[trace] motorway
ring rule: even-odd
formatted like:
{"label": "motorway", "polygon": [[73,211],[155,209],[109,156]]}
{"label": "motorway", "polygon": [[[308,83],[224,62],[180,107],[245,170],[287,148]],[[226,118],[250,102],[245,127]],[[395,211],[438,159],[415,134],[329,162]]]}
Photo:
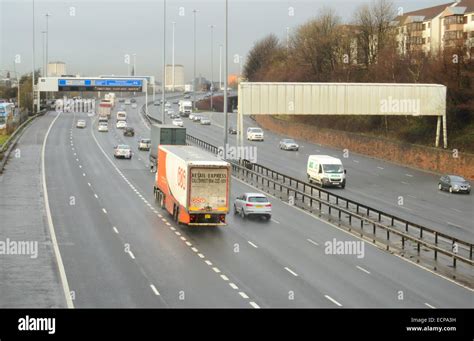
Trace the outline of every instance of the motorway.
{"label": "motorway", "polygon": [[[333,240],[354,241],[358,239],[294,207],[272,198],[273,218],[268,222],[250,219],[243,221],[240,217],[229,214],[227,228],[190,228],[176,225],[168,214],[155,204],[152,189],[155,175],[148,170],[148,152],[137,151],[137,138],[150,136],[147,124],[139,114],[138,109],[127,108],[129,126],[135,127],[136,137],[123,137],[122,131],[115,129],[113,118],[108,133],[98,133],[95,118],[83,113],[48,113],[43,119],[53,122],[46,144],[45,167],[49,204],[68,285],[74,296],[74,307],[233,307],[237,308],[300,307],[339,308],[371,307],[422,308],[472,307],[472,291],[404,260],[365,243],[364,256],[326,254],[324,242]],[[133,147],[134,155],[131,160],[114,160],[112,147],[124,141]],[[190,128],[190,134],[199,133],[215,144],[222,134],[215,126],[200,128]],[[243,192],[257,190],[233,178],[231,200]],[[80,118],[88,120],[86,129],[75,129],[75,121]],[[290,161],[279,165],[281,171],[288,172]],[[286,153],[292,161],[296,154]],[[212,129],[211,135],[203,129]],[[348,167],[351,175],[354,167]]]}
{"label": "motorway", "polygon": [[[279,142],[284,136],[265,130],[265,142],[245,141],[243,145],[257,147],[257,162],[263,165],[287,175],[306,181],[306,165],[309,154],[325,154],[340,158],[347,170],[347,184],[345,189],[326,189],[329,191],[355,201],[447,234],[474,244],[474,195],[455,194],[439,191],[437,187],[439,176],[431,173],[413,169],[376,159],[350,153],[348,158],[343,158],[343,151],[295,139],[300,146],[300,151],[296,152],[279,150]],[[183,120],[189,134],[201,139],[216,146],[223,146],[223,132],[224,118],[222,113],[202,113],[212,120],[212,126],[202,126],[185,118]],[[256,122],[246,115],[244,121],[245,132],[249,126],[258,126]],[[237,114],[229,113],[229,126],[236,127]],[[157,112],[159,107],[148,106],[150,114],[160,117]],[[229,135],[229,145],[236,145],[236,135]],[[403,205],[399,205],[399,196],[403,197]],[[173,108],[176,113],[178,108]]]}

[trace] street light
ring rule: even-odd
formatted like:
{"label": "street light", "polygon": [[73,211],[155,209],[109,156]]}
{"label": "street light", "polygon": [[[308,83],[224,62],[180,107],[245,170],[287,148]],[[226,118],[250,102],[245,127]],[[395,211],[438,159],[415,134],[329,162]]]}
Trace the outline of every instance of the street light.
{"label": "street light", "polygon": [[[227,148],[228,138],[228,115],[227,110],[228,112],[227,104],[228,100],[227,96],[228,76],[228,0],[225,0],[225,25],[224,46],[225,44],[224,55],[225,60],[224,63],[224,101],[223,106],[224,104],[223,112],[224,110],[224,152]],[[226,153],[223,154],[226,155]]]}
{"label": "street light", "polygon": [[42,50],[43,68],[43,77],[47,77],[47,68],[45,54],[45,34],[48,32],[44,31],[41,31],[42,35]]}
{"label": "street light", "polygon": [[211,93],[210,106],[210,110],[213,111],[213,71],[213,28],[216,26],[214,25],[209,25],[209,26],[211,30],[211,85],[210,89]]}
{"label": "street light", "polygon": [[164,0],[163,5],[163,64],[162,85],[162,103],[161,107],[162,115],[162,124],[165,124],[165,93],[166,85],[165,81],[166,65],[166,0]]}
{"label": "street light", "polygon": [[172,90],[174,93],[175,89],[175,26],[176,22],[173,21],[172,24],[172,65]]}
{"label": "street light", "polygon": [[219,47],[220,51],[219,58],[219,87],[218,91],[220,91],[222,87],[222,44],[220,44]]}
{"label": "street light", "polygon": [[193,110],[197,109],[196,108],[195,106],[196,104],[196,13],[199,11],[195,9],[193,9],[194,25],[194,58],[193,77]]}
{"label": "street light", "polygon": [[[49,65],[49,17],[52,15],[48,13],[45,14],[46,20],[46,62],[47,68]],[[48,73],[46,68],[46,76],[48,76]]]}
{"label": "street light", "polygon": [[32,97],[33,99],[32,103],[32,108],[33,114],[35,111],[35,107],[34,109],[35,103],[34,99],[35,95],[35,5],[34,0],[32,2],[32,65],[33,69],[32,76]]}

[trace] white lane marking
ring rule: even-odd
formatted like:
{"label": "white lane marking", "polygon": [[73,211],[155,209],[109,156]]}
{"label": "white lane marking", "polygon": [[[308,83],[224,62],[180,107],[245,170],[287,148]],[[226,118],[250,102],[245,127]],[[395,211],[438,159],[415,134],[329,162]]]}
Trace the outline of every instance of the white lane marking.
{"label": "white lane marking", "polygon": [[280,224],[280,222],[272,218],[271,221],[276,222],[274,223]]}
{"label": "white lane marking", "polygon": [[60,252],[56,236],[53,222],[50,208],[47,188],[45,168],[45,153],[46,143],[50,132],[54,124],[61,114],[62,113],[58,113],[51,123],[45,135],[43,142],[41,155],[42,163],[41,161],[42,174],[42,178],[43,192],[46,212],[48,225],[51,239],[61,280],[64,296],[65,294],[66,304],[68,308],[75,308],[70,294],[70,289],[67,278],[64,266]]}
{"label": "white lane marking", "polygon": [[245,299],[246,299],[250,298],[243,292],[239,292],[239,295]]}
{"label": "white lane marking", "polygon": [[249,303],[252,307],[256,309],[260,309],[260,305],[259,307],[257,303],[256,305],[256,303],[252,301],[253,302],[249,302]]}
{"label": "white lane marking", "polygon": [[92,184],[88,183],[88,186],[91,187],[91,185]]}
{"label": "white lane marking", "polygon": [[225,281],[229,281],[229,278],[226,276],[222,274],[222,275],[219,276]]}
{"label": "white lane marking", "polygon": [[360,162],[357,160],[353,160],[353,162],[358,163]]}
{"label": "white lane marking", "polygon": [[377,168],[381,170],[384,170],[384,168],[379,166]]}
{"label": "white lane marking", "polygon": [[128,251],[128,253],[132,259],[135,259],[135,257],[133,253],[131,252],[133,251]]}
{"label": "white lane marking", "polygon": [[449,225],[459,228],[461,228],[462,230],[463,227],[448,221],[446,223]]}
{"label": "white lane marking", "polygon": [[357,266],[355,267],[362,271],[368,274],[369,274],[371,273],[367,270],[359,266]]}
{"label": "white lane marking", "polygon": [[205,263],[210,266],[211,266],[214,264],[208,260],[206,260]]}
{"label": "white lane marking", "polygon": [[248,241],[249,244],[255,248],[257,248],[259,247],[250,241]]}
{"label": "white lane marking", "polygon": [[179,236],[181,235],[181,233],[177,231],[175,231],[175,234]]}
{"label": "white lane marking", "polygon": [[459,213],[463,213],[464,212],[460,210],[455,208],[450,208],[453,210]]}
{"label": "white lane marking", "polygon": [[409,197],[415,199],[416,199],[418,198],[412,195],[406,195]]}
{"label": "white lane marking", "polygon": [[87,176],[85,175],[87,174],[83,173],[83,177]]}
{"label": "white lane marking", "polygon": [[206,257],[201,253],[198,253],[198,256],[202,259]]}
{"label": "white lane marking", "polygon": [[193,244],[188,241],[186,241],[186,245],[191,247],[192,245]]}
{"label": "white lane marking", "polygon": [[343,305],[341,304],[334,299],[328,295],[324,295],[325,299],[326,298],[335,304],[340,307]]}
{"label": "white lane marking", "polygon": [[308,238],[307,241],[317,246],[318,246],[320,245],[316,242]]}
{"label": "white lane marking", "polygon": [[102,208],[102,210],[106,215],[107,213],[107,212],[105,208]]}
{"label": "white lane marking", "polygon": [[184,241],[186,241],[186,238],[182,236],[179,238]]}
{"label": "white lane marking", "polygon": [[220,273],[221,272],[217,267],[213,267],[213,269],[216,273]]}
{"label": "white lane marking", "polygon": [[118,230],[114,225],[113,229],[116,234],[119,234],[119,231]]}
{"label": "white lane marking", "polygon": [[150,284],[150,286],[156,296],[160,296],[160,294],[156,288],[153,284]]}
{"label": "white lane marking", "polygon": [[160,214],[158,214],[158,217],[160,218],[164,217]]}
{"label": "white lane marking", "polygon": [[424,303],[425,305],[432,309],[437,309],[435,307],[427,303]]}
{"label": "white lane marking", "polygon": [[291,273],[291,274],[296,277],[299,275],[287,267],[284,268],[284,269]]}
{"label": "white lane marking", "polygon": [[413,177],[413,175],[409,174],[405,174],[405,176],[409,177]]}
{"label": "white lane marking", "polygon": [[177,229],[172,226],[170,226],[170,228],[173,232],[174,231],[176,230]]}
{"label": "white lane marking", "polygon": [[401,181],[402,184],[408,185],[410,184],[404,181]]}
{"label": "white lane marking", "polygon": [[82,169],[82,165],[78,165],[80,166],[78,167]]}
{"label": "white lane marking", "polygon": [[231,282],[230,284],[229,282],[229,286],[235,290],[238,290],[237,284],[236,286],[235,284]]}
{"label": "white lane marking", "polygon": [[95,198],[98,199],[98,195],[96,194],[94,194]]}

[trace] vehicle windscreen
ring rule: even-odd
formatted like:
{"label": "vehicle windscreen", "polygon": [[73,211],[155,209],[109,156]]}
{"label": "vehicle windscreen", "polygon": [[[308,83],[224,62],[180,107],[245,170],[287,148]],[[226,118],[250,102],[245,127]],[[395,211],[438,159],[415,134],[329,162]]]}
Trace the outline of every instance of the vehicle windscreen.
{"label": "vehicle windscreen", "polygon": [[257,133],[261,133],[262,131],[262,130],[258,128],[253,128],[255,129],[250,129],[251,132]]}
{"label": "vehicle windscreen", "polygon": [[269,200],[265,197],[249,197],[248,200],[248,202],[265,203],[269,202],[267,201]]}
{"label": "vehicle windscreen", "polygon": [[295,143],[295,141],[291,139],[284,139],[283,142],[286,143]]}
{"label": "vehicle windscreen", "polygon": [[463,178],[458,176],[450,176],[451,181],[458,182],[462,182],[467,181]]}
{"label": "vehicle windscreen", "polygon": [[343,169],[342,165],[332,164],[324,164],[323,167],[325,173],[343,173]]}

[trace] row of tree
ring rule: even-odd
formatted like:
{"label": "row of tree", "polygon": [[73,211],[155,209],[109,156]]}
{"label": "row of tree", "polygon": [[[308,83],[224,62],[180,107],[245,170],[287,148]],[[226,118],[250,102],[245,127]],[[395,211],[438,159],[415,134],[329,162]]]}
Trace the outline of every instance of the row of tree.
{"label": "row of tree", "polygon": [[[343,23],[340,17],[331,9],[322,10],[315,18],[298,27],[290,37],[289,42],[281,41],[272,34],[256,42],[249,54],[244,69],[244,77],[250,81],[297,82],[383,82],[406,83],[432,83],[443,84],[448,87],[448,126],[451,137],[451,146],[474,151],[474,66],[472,61],[465,58],[467,52],[465,44],[461,42],[456,46],[438,53],[427,54],[418,49],[408,50],[405,54],[400,53],[396,35],[398,29],[392,25],[397,15],[394,5],[388,0],[378,0],[357,9],[350,24]],[[297,120],[323,127],[382,135],[416,143],[433,144],[434,138],[435,121],[428,118],[390,117],[306,117],[300,116]]]}

